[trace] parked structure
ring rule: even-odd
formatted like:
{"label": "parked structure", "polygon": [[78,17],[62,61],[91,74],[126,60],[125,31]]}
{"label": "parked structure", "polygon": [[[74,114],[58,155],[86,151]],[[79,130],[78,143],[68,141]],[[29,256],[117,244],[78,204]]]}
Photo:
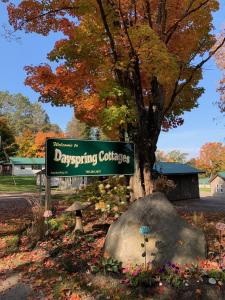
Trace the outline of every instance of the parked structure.
{"label": "parked structure", "polygon": [[212,196],[221,196],[225,198],[225,170],[224,172],[220,172],[216,175],[210,179],[211,191]]}
{"label": "parked structure", "polygon": [[[81,187],[86,185],[88,181],[87,177],[82,177],[78,176],[76,177],[51,177],[51,187],[56,187],[60,190],[67,190],[78,189]],[[42,182],[41,185],[44,186],[45,184],[45,177],[46,179],[45,173],[45,169],[44,169],[41,171],[36,172],[36,185],[40,186],[40,181]]]}
{"label": "parked structure", "polygon": [[186,164],[177,163],[171,162],[156,162],[154,168],[157,175],[163,175],[174,182],[176,186],[174,189],[167,194],[169,200],[179,200],[196,199],[200,197],[199,191],[198,174],[204,172]]}
{"label": "parked structure", "polygon": [[45,159],[43,158],[33,158],[13,157],[9,157],[9,162],[3,164],[2,167],[2,175],[27,176],[34,175],[35,175],[36,171],[41,170],[45,167]]}

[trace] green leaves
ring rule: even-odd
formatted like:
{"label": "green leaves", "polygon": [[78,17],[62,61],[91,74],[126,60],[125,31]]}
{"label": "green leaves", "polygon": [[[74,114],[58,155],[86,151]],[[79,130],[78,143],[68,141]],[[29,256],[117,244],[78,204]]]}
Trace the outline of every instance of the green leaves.
{"label": "green leaves", "polygon": [[147,25],[141,25],[143,26],[130,27],[129,32],[130,36],[135,49],[139,57],[141,64],[141,69],[146,76],[150,79],[154,76],[156,76],[161,84],[166,84],[170,83],[174,81],[178,74],[178,66],[175,57],[168,50],[164,42],[160,38],[154,30]]}
{"label": "green leaves", "polygon": [[129,108],[125,105],[118,106],[114,105],[113,105],[108,108],[104,109],[102,116],[104,121],[103,123],[103,127],[107,130],[112,130],[115,125],[118,127],[125,127],[127,123],[131,123],[134,122],[135,118],[135,115],[133,109]]}

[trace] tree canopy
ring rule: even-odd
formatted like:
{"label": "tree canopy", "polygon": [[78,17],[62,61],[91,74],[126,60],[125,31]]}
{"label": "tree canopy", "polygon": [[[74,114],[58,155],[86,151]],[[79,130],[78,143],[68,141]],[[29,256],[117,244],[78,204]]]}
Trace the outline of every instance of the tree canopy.
{"label": "tree canopy", "polygon": [[157,150],[156,153],[156,160],[158,161],[173,162],[186,163],[187,161],[187,157],[188,153],[184,153],[178,150],[174,150],[167,152],[167,153],[163,151]]}
{"label": "tree canopy", "polygon": [[100,126],[107,135],[115,139],[123,139],[126,131],[131,141],[135,141],[137,152],[137,162],[140,169],[140,181],[145,193],[149,193],[152,188],[150,182],[151,172],[155,159],[155,153],[158,139],[161,129],[167,130],[171,127],[175,127],[183,123],[182,114],[198,106],[198,99],[205,90],[198,84],[202,77],[202,67],[225,43],[224,37],[217,43],[213,34],[212,13],[219,9],[219,4],[218,0],[118,0],[62,1],[19,1],[19,5],[8,4],[9,20],[15,30],[24,30],[28,32],[34,32],[47,36],[51,31],[64,33],[64,38],[56,42],[54,47],[48,55],[50,61],[59,63],[55,70],[48,64],[26,67],[27,74],[26,83],[39,93],[41,101],[59,105],[69,104],[76,108],[76,115],[78,119],[92,126]]}
{"label": "tree canopy", "polygon": [[30,131],[30,133],[35,134],[39,130],[51,130],[53,127],[60,131],[60,128],[56,125],[50,123],[49,117],[45,111],[38,102],[31,103],[28,98],[21,94],[11,94],[8,92],[4,92],[0,91],[0,114],[6,117],[10,127],[14,133],[15,136],[20,136],[25,131]]}
{"label": "tree canopy", "polygon": [[0,152],[0,158],[1,160],[5,160],[8,158],[7,155],[14,155],[17,149],[17,143],[16,145],[14,134],[8,123],[7,119],[5,117],[1,116],[0,117],[0,135],[1,139]]}
{"label": "tree canopy", "polygon": [[216,142],[210,142],[203,145],[200,150],[200,154],[195,163],[197,167],[203,170],[208,174],[206,175],[215,175],[217,172],[225,170],[225,147],[222,143]]}

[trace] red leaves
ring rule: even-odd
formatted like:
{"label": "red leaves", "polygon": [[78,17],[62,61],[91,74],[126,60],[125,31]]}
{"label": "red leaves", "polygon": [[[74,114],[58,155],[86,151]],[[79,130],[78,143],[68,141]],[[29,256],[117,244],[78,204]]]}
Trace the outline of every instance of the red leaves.
{"label": "red leaves", "polygon": [[81,300],[80,296],[78,294],[74,293],[73,293],[70,298],[70,300]]}

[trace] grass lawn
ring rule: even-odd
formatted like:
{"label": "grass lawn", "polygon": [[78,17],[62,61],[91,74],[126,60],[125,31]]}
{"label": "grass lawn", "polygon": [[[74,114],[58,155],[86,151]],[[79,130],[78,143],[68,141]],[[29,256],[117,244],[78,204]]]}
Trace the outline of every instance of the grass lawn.
{"label": "grass lawn", "polygon": [[200,190],[200,192],[209,192],[210,193],[211,192],[211,188],[203,187],[201,187]]}
{"label": "grass lawn", "polygon": [[33,192],[37,191],[36,181],[36,177],[32,176],[0,176],[0,192]]}

